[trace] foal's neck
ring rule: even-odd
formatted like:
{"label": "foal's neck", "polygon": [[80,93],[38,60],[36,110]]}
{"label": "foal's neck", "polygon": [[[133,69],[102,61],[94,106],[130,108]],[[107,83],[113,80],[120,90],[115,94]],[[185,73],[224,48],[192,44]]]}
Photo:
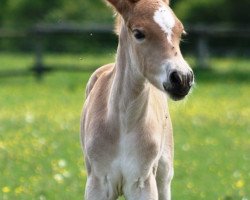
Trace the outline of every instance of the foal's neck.
{"label": "foal's neck", "polygon": [[114,78],[111,90],[109,102],[111,108],[111,112],[117,114],[121,117],[126,127],[132,126],[139,121],[144,119],[146,115],[148,104],[148,99],[150,87],[147,81],[144,77],[139,70],[139,64],[136,59],[132,54],[130,42],[126,30],[122,30],[120,35],[116,61],[115,65],[114,74]]}

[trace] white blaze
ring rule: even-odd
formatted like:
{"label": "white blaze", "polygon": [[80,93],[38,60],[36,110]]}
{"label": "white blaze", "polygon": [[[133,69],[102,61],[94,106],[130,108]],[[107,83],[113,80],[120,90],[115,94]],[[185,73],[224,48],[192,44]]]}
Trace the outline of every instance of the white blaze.
{"label": "white blaze", "polygon": [[167,35],[167,38],[170,43],[172,43],[172,29],[174,28],[175,24],[175,20],[173,15],[169,7],[165,6],[161,6],[155,13],[154,16],[154,20],[161,28]]}

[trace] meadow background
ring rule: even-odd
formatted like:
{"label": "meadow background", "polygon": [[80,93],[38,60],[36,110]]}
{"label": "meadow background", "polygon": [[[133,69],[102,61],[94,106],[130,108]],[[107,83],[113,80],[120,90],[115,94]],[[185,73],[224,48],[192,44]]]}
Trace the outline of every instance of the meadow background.
{"label": "meadow background", "polygon": [[[63,199],[67,200],[83,198],[86,176],[79,136],[79,124],[81,111],[84,100],[85,86],[90,75],[95,68],[104,64],[114,61],[116,48],[116,40],[114,35],[112,42],[95,43],[90,35],[77,38],[77,41],[82,40],[84,45],[80,48],[77,42],[73,42],[69,35],[67,40],[58,37],[56,42],[49,38],[44,41],[44,65],[49,66],[62,66],[66,65],[79,67],[82,71],[57,71],[45,74],[41,80],[37,80],[32,74],[25,76],[1,76],[7,70],[26,70],[34,65],[34,53],[29,38],[20,40],[13,38],[0,38],[0,200],[52,200]],[[173,199],[194,200],[198,199],[213,200],[250,200],[250,105],[249,101],[250,81],[250,71],[249,40],[239,42],[236,38],[228,39],[224,44],[232,49],[223,54],[216,48],[221,48],[221,43],[215,38],[212,44],[212,50],[208,69],[202,69],[198,66],[196,56],[192,51],[185,50],[186,58],[195,71],[196,85],[191,95],[185,100],[181,102],[170,101],[171,116],[173,121],[175,142],[175,175],[172,187]],[[0,34],[2,29],[23,31],[37,23],[59,23],[67,21],[78,23],[92,22],[97,23],[112,23],[112,14],[101,1],[59,0],[42,1],[14,0],[1,0],[0,5]],[[206,0],[177,0],[172,3],[176,12],[185,23],[222,24],[230,24],[230,26],[249,26],[250,18],[248,10],[249,0],[243,0],[240,4],[234,0],[222,0],[218,1]],[[182,46],[193,46],[192,40],[188,36]],[[231,42],[237,45],[237,49]]]}

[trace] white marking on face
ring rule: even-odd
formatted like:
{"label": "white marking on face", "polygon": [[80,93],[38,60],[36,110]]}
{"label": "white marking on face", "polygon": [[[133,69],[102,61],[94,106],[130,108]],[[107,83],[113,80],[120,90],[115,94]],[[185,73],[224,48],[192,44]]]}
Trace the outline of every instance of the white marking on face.
{"label": "white marking on face", "polygon": [[172,29],[174,28],[175,24],[175,20],[173,15],[170,9],[166,6],[161,6],[154,14],[154,20],[161,28],[167,35],[167,40],[168,38],[169,43],[172,43]]}

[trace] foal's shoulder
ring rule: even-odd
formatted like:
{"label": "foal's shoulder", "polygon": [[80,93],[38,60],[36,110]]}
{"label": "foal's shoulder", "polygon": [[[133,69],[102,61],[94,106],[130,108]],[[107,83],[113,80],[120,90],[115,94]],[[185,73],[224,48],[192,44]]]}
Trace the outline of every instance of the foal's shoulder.
{"label": "foal's shoulder", "polygon": [[114,66],[114,63],[112,63],[102,66],[96,70],[95,71],[91,76],[89,79],[89,80],[86,87],[86,99],[87,97],[91,91],[95,84],[98,79],[107,72],[112,70]]}

